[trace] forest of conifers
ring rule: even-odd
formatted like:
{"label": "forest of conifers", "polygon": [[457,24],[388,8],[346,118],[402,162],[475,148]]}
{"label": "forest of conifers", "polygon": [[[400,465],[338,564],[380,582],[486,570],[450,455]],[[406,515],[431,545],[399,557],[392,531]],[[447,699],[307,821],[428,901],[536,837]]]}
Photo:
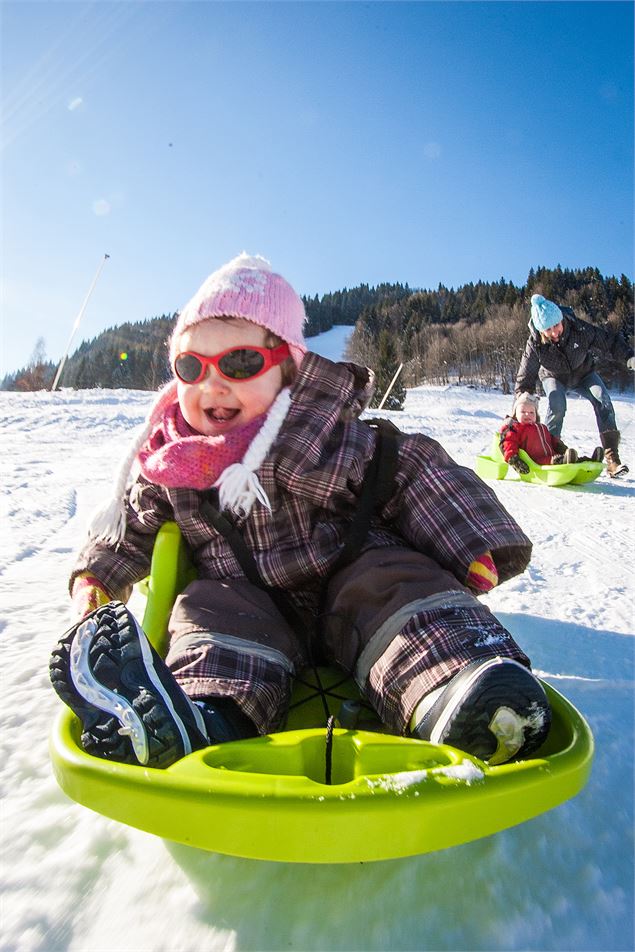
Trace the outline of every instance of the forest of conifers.
{"label": "forest of conifers", "polygon": [[[530,296],[535,292],[573,309],[578,317],[596,324],[607,325],[633,341],[633,283],[626,277],[603,277],[597,268],[565,269],[559,267],[531,269],[523,288],[506,281],[469,283],[456,289],[416,290],[401,284],[364,285],[304,299],[308,319],[305,332],[308,338],[338,325],[354,325],[346,357],[375,369],[378,393],[383,393],[401,362],[404,366],[388,407],[399,408],[405,388],[425,383],[458,383],[500,388],[505,392],[511,392],[527,334]],[[81,344],[67,360],[59,386],[75,388],[123,388],[155,390],[169,379],[166,343],[176,320],[176,313],[120,324]],[[6,376],[0,384],[2,390],[32,390],[51,388],[57,366],[45,359],[44,342],[39,340],[28,366]],[[600,361],[599,368],[609,384],[620,389],[631,386],[632,376],[615,364]]]}

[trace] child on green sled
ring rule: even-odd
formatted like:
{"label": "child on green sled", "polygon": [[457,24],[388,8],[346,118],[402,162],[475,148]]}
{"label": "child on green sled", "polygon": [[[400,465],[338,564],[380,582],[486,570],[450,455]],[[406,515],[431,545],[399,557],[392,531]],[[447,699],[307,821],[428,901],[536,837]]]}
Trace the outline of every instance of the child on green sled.
{"label": "child on green sled", "polygon": [[[532,545],[489,488],[472,471],[457,465],[437,442],[419,433],[395,436],[398,455],[389,493],[375,508],[364,538],[343,558],[379,438],[376,430],[358,418],[373,394],[373,372],[352,363],[335,363],[307,351],[302,332],[305,315],[302,299],[265,259],[242,254],[212,274],[180,313],[169,347],[174,377],[158,395],[119,472],[112,503],[95,517],[71,575],[70,590],[77,621],[54,648],[49,668],[54,688],[81,720],[84,750],[102,758],[162,768],[206,745],[272,732],[284,726],[294,677],[316,660],[348,671],[388,731],[455,746],[494,764],[529,755],[541,745],[550,727],[550,705],[525,653],[477,596],[525,570]],[[134,584],[148,575],[154,541],[161,524],[174,520],[180,528],[199,576],[177,597],[169,623],[170,646],[163,662],[125,605]]]}
{"label": "child on green sled", "polygon": [[554,436],[540,420],[538,413],[539,397],[524,391],[516,397],[511,418],[506,418],[500,432],[500,446],[505,460],[520,474],[529,474],[529,465],[518,456],[520,448],[538,465],[552,465],[590,461],[598,462],[603,460],[604,454],[602,447],[596,447],[591,457],[579,456],[576,450],[568,447],[559,437]]}

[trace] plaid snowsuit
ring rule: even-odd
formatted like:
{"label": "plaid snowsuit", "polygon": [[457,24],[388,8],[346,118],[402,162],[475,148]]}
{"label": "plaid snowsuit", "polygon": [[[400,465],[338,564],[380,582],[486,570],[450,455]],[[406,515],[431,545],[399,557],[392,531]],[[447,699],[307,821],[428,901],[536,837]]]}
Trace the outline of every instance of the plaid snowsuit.
{"label": "plaid snowsuit", "polygon": [[268,594],[247,581],[230,546],[201,513],[205,492],[156,486],[138,475],[128,493],[126,538],[116,548],[90,539],[79,554],[73,575],[89,570],[113,597],[126,600],[133,584],[147,575],[155,536],[162,522],[176,520],[188,545],[199,576],[176,601],[170,623],[171,644],[166,660],[183,689],[192,697],[232,696],[263,733],[279,728],[285,718],[293,676],[316,654],[352,673],[361,689],[389,728],[403,733],[419,700],[475,658],[499,656],[530,662],[496,618],[464,587],[470,563],[490,549],[502,582],[522,572],[530,561],[531,543],[488,486],[470,470],[457,465],[437,442],[421,434],[401,434],[394,494],[373,519],[364,547],[353,563],[331,575],[345,540],[377,438],[375,432],[358,418],[373,391],[369,370],[352,364],[336,364],[308,352],[292,389],[290,409],[279,433],[257,474],[271,504],[271,512],[258,501],[246,517],[230,517],[253,555],[264,583],[282,591],[302,617],[301,624],[287,622]]}

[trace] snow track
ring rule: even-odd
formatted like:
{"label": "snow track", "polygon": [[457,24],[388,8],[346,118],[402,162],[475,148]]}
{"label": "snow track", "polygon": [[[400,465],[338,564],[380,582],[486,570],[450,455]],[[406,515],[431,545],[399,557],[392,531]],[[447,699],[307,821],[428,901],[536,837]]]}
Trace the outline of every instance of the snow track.
{"label": "snow track", "polygon": [[[143,419],[152,395],[127,390],[54,394],[0,394],[0,468],[3,534],[0,541],[3,729],[0,733],[3,856],[0,881],[6,899],[0,941],[1,952],[108,952],[310,949],[630,950],[634,947],[633,924],[633,503],[635,479],[601,480],[587,487],[557,489],[523,484],[517,480],[489,483],[534,542],[533,561],[526,572],[485,598],[530,656],[537,671],[565,693],[588,718],[596,736],[597,756],[590,784],[576,799],[522,826],[456,849],[406,860],[340,867],[308,867],[253,862],[205,853],[161,841],[108,820],[70,802],[55,785],[47,758],[47,733],[59,707],[48,681],[48,657],[53,644],[68,625],[67,575],[93,507],[104,499],[128,435]],[[421,430],[440,440],[458,462],[471,467],[511,403],[509,397],[462,388],[424,388],[410,391],[404,413],[387,413],[403,430]],[[571,399],[563,438],[588,453],[597,441],[591,409],[581,400]],[[616,398],[617,418],[626,434],[623,455],[635,471],[632,399]]]}

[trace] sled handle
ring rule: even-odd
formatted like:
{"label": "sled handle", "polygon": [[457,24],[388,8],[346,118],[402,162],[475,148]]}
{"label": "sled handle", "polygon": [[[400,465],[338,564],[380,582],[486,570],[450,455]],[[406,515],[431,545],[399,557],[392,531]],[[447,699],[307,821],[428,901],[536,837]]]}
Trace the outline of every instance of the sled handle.
{"label": "sled handle", "polygon": [[166,522],[159,530],[154,545],[150,573],[143,586],[146,594],[146,603],[142,626],[145,633],[157,651],[163,656],[167,650],[168,639],[167,634],[168,621],[177,596],[196,575],[191,563],[186,545],[177,524],[173,522]]}

